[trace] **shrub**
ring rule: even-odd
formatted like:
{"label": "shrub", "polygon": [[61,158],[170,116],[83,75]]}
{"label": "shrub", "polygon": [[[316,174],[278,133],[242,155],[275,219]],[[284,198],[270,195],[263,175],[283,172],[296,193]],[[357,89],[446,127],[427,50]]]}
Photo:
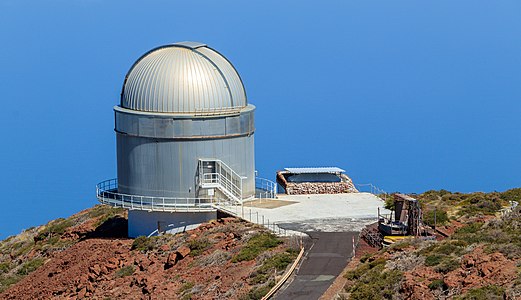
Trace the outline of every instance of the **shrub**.
{"label": "shrub", "polygon": [[434,290],[439,289],[446,290],[448,287],[446,283],[445,283],[443,279],[438,279],[433,281],[428,285],[429,289]]}
{"label": "shrub", "polygon": [[120,278],[128,276],[130,276],[134,273],[135,269],[136,268],[132,265],[128,265],[122,267],[115,272],[115,276],[116,278]]}
{"label": "shrub", "polygon": [[29,274],[34,271],[42,265],[43,265],[44,261],[44,259],[42,258],[35,258],[24,263],[17,272],[18,275],[24,276]]}
{"label": "shrub", "polygon": [[283,242],[274,235],[270,233],[264,232],[266,233],[261,233],[254,236],[248,241],[246,246],[243,247],[237,255],[233,258],[233,262],[247,261],[255,259],[259,254],[271,248],[273,248]]}
{"label": "shrub", "polygon": [[514,188],[501,193],[500,196],[503,200],[508,202],[510,201],[514,201],[521,202],[521,188]]}
{"label": "shrub", "polygon": [[[424,212],[423,215],[423,222],[426,224],[431,226],[440,225],[446,224],[448,221],[448,216],[446,211],[440,208],[436,208],[436,210],[429,210]],[[435,220],[435,216],[436,218],[436,223]]]}
{"label": "shrub", "polygon": [[2,293],[4,291],[10,286],[16,283],[22,279],[22,276],[16,275],[12,276],[5,276],[7,277],[0,276],[0,293]]}
{"label": "shrub", "polygon": [[3,273],[8,273],[11,268],[11,263],[9,262],[4,262],[0,263],[0,274]]}
{"label": "shrub", "polygon": [[74,225],[73,221],[69,219],[68,219],[59,218],[55,220],[46,225],[45,229],[41,232],[35,237],[35,241],[39,241],[44,240],[49,237],[55,235],[60,235],[64,233],[66,229]]}
{"label": "shrub", "polygon": [[188,242],[188,246],[191,250],[190,255],[195,256],[197,256],[201,254],[211,245],[207,238],[200,238],[202,239],[197,239],[191,240]]}
{"label": "shrub", "polygon": [[450,257],[446,257],[440,261],[440,263],[436,266],[435,270],[441,273],[445,273],[444,274],[454,270],[458,268],[460,265],[459,261]]}
{"label": "shrub", "polygon": [[247,294],[239,298],[242,300],[259,300],[263,298],[270,290],[275,284],[275,282],[271,280],[268,284],[257,287],[252,288]]}
{"label": "shrub", "polygon": [[399,284],[402,278],[403,273],[397,270],[385,270],[385,264],[379,264],[368,271],[363,273],[360,278],[349,287],[350,299],[390,299],[399,291]]}
{"label": "shrub", "polygon": [[474,289],[470,289],[466,294],[456,299],[463,300],[495,300],[495,299],[499,300],[503,299],[504,291],[505,293],[504,288],[494,285],[490,285],[483,287]]}
{"label": "shrub", "polygon": [[252,283],[257,284],[266,282],[270,276],[270,275],[274,273],[274,270],[278,271],[282,271],[286,269],[289,264],[293,262],[296,257],[296,253],[292,252],[284,252],[282,253],[278,253],[264,260],[261,266],[254,271],[251,275],[253,278],[251,281]]}
{"label": "shrub", "polygon": [[154,249],[154,244],[151,238],[147,238],[146,236],[140,236],[136,238],[135,238],[132,244],[131,249],[131,250],[146,251],[144,252],[149,251]]}
{"label": "shrub", "polygon": [[372,254],[368,253],[364,254],[360,259],[360,262],[363,263],[365,263],[368,259],[372,257]]}
{"label": "shrub", "polygon": [[188,282],[190,281],[186,282],[181,286],[181,287],[178,292],[178,294],[182,294],[186,292],[191,290],[195,285],[193,282]]}
{"label": "shrub", "polygon": [[426,257],[425,261],[425,265],[428,266],[435,266],[439,264],[442,261],[443,257],[443,256],[435,254],[434,255],[430,255]]}
{"label": "shrub", "polygon": [[385,201],[384,208],[385,208],[389,210],[394,210],[394,198],[390,196],[388,198],[387,197]]}
{"label": "shrub", "polygon": [[386,262],[386,260],[382,258],[380,258],[373,261],[364,263],[355,269],[353,270],[348,271],[344,276],[346,278],[350,280],[355,280],[359,279],[365,275],[368,271],[379,266],[385,266]]}

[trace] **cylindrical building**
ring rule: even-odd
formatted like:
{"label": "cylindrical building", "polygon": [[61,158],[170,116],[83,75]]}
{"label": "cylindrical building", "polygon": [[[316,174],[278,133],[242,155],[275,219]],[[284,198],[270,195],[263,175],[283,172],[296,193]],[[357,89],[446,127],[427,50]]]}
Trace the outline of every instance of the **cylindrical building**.
{"label": "cylindrical building", "polygon": [[[120,105],[114,107],[117,145],[117,187],[113,187],[113,195],[99,198],[103,203],[119,201],[129,208],[129,235],[134,236],[147,233],[153,223],[168,223],[173,220],[163,221],[149,214],[156,211],[170,212],[171,216],[204,210],[206,214],[213,211],[203,199],[217,199],[238,203],[255,196],[254,131],[254,106],[248,103],[243,83],[235,68],[224,56],[204,44],[192,42],[183,42],[158,47],[146,53],[136,61],[127,74],[123,86]],[[141,231],[138,226],[148,227]]]}

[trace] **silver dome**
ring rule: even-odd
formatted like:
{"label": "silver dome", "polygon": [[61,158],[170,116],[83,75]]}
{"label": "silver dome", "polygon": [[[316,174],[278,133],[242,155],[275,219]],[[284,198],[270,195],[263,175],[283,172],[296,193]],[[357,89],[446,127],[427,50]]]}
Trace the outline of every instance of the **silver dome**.
{"label": "silver dome", "polygon": [[183,42],[164,46],[153,49],[137,60],[126,75],[121,97],[121,106],[128,109],[150,112],[173,113],[186,113],[191,114],[209,112],[223,112],[236,110],[248,105],[245,90],[241,78],[231,63],[219,53],[203,44],[192,42]]}

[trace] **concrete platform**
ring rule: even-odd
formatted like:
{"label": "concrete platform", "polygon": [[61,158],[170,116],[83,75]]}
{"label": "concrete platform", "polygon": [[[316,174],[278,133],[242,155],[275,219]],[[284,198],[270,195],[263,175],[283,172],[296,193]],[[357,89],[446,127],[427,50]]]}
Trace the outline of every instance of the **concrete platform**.
{"label": "concrete platform", "polygon": [[306,232],[320,231],[327,232],[341,232],[360,231],[367,224],[374,223],[377,219],[378,207],[382,213],[388,213],[390,212],[383,208],[384,204],[383,200],[369,193],[350,193],[348,194],[327,194],[305,195],[279,195],[279,199],[275,200],[261,200],[244,206],[244,217],[248,219],[251,214],[253,221],[256,221],[257,215],[264,216],[265,222],[276,223],[280,227],[285,229]]}

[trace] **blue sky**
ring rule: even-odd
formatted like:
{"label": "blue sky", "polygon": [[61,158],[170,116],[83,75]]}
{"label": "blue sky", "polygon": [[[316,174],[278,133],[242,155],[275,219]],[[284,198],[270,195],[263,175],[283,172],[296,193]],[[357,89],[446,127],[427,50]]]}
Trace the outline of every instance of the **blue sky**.
{"label": "blue sky", "polygon": [[116,175],[112,106],[117,104],[124,76],[135,59],[153,47],[177,41],[191,40],[204,42],[227,56],[234,64],[244,80],[250,102],[256,105],[256,164],[261,176],[273,178],[277,169],[290,166],[340,166],[358,183],[373,183],[388,191],[419,192],[430,189],[445,189],[464,192],[501,190],[521,186],[521,38],[521,1],[320,1],[142,1],[37,1],[5,0],[0,2],[0,91],[2,114],[0,121],[0,187],[2,191],[0,218],[0,239],[58,217],[64,217],[96,204],[94,184]]}

